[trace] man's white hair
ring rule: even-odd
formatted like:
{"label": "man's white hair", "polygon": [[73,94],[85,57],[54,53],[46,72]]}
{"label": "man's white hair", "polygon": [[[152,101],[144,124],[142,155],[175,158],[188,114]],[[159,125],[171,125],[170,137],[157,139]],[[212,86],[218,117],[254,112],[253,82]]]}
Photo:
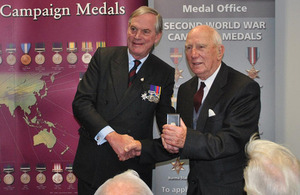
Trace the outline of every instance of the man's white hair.
{"label": "man's white hair", "polygon": [[245,187],[245,191],[250,195],[300,195],[300,168],[298,159],[292,154],[290,150],[283,146],[278,144],[271,141],[258,139],[256,135],[253,135],[246,147],[246,152],[249,158],[248,166],[244,169]]}
{"label": "man's white hair", "polygon": [[144,181],[140,179],[139,175],[136,171],[132,170],[128,170],[108,180],[98,188],[94,195],[153,195],[152,191],[151,190]]}

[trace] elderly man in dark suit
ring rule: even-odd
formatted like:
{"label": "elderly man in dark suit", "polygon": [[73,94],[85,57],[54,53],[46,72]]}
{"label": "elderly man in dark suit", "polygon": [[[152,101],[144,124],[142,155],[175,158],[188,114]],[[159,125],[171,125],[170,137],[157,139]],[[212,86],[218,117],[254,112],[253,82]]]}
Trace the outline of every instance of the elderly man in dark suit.
{"label": "elderly man in dark suit", "polygon": [[208,26],[203,25],[193,28],[188,34],[185,46],[185,51],[188,64],[195,76],[185,83],[180,86],[177,98],[177,111],[180,115],[182,119],[179,127],[174,125],[165,125],[162,136],[163,143],[166,149],[172,153],[180,153],[181,158],[188,158],[190,163],[190,171],[188,177],[188,195],[237,195],[246,194],[243,190],[244,185],[243,170],[247,161],[244,149],[247,142],[253,133],[258,132],[258,122],[260,114],[261,105],[260,100],[260,87],[254,80],[226,65],[222,60],[224,52],[224,47],[220,36],[217,31]]}
{"label": "elderly man in dark suit", "polygon": [[171,97],[173,93],[174,79],[174,69],[154,55],[151,52],[155,44],[159,42],[162,32],[162,18],[155,10],[145,6],[138,9],[131,14],[128,25],[127,40],[128,47],[122,47],[100,48],[96,51],[89,65],[87,70],[79,84],[73,103],[73,109],[74,115],[80,124],[80,138],[74,162],[74,171],[79,180],[78,185],[79,194],[93,194],[101,184],[110,178],[129,169],[137,171],[141,178],[151,187],[152,181],[152,173],[153,163],[145,164],[140,164],[138,157],[125,160],[135,155],[134,151],[126,152],[124,148],[134,140],[138,140],[143,147],[148,144],[152,145],[153,125],[153,119],[155,114],[158,126],[162,130],[162,125],[166,123],[166,114],[174,111],[171,105]]}

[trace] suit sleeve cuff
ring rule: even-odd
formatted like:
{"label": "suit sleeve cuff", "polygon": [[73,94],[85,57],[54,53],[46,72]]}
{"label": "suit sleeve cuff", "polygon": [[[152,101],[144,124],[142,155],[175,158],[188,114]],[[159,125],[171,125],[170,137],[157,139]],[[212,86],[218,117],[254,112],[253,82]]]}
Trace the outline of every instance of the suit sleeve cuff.
{"label": "suit sleeve cuff", "polygon": [[105,138],[108,134],[114,131],[110,126],[107,126],[105,127],[101,130],[98,133],[95,137],[96,138],[94,138],[97,143],[97,145],[101,145],[106,142],[108,141]]}

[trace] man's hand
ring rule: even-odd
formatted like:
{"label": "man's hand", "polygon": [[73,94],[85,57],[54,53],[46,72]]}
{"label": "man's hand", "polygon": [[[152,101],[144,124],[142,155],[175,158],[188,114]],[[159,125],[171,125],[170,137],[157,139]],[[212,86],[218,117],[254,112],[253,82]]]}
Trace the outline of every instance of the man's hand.
{"label": "man's hand", "polygon": [[162,139],[162,142],[166,150],[171,153],[178,153],[180,148],[183,148],[185,143],[187,131],[187,128],[184,123],[182,119],[180,119],[180,127],[173,125],[171,125],[167,124],[163,126],[163,134],[161,135]]}
{"label": "man's hand", "polygon": [[[141,154],[141,150],[142,146],[140,141],[136,140],[134,140],[134,141],[130,143],[130,144],[125,147],[125,151],[127,152],[127,156],[125,157],[132,158],[138,156],[142,155]],[[122,159],[119,160],[128,160],[124,158]]]}
{"label": "man's hand", "polygon": [[119,160],[121,160],[123,161],[128,159],[134,157],[135,153],[133,152],[129,152],[125,151],[125,147],[129,145],[135,141],[132,136],[119,134],[115,131],[110,133],[106,136],[106,139],[109,143],[115,152],[118,156]]}
{"label": "man's hand", "polygon": [[166,143],[163,137],[162,138],[162,143],[165,149],[170,153],[174,154],[179,153],[179,148],[177,147],[172,146]]}

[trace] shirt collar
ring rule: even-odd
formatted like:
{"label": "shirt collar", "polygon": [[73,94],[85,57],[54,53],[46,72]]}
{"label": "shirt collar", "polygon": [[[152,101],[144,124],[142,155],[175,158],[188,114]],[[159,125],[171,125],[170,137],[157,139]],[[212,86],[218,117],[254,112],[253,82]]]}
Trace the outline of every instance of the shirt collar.
{"label": "shirt collar", "polygon": [[[134,63],[135,58],[131,55],[128,49],[127,50],[128,54],[128,58],[129,62],[128,61],[129,66],[129,70],[131,70],[132,67],[133,69]],[[143,64],[146,60],[148,58],[149,54],[147,56],[139,60],[141,63],[138,67],[136,71],[137,72],[138,72],[140,68],[141,68]]]}
{"label": "shirt collar", "polygon": [[210,77],[205,80],[200,80],[202,79],[198,78],[198,90],[200,86],[201,81],[202,82],[204,82],[206,86],[206,90],[210,91],[209,90],[212,85],[212,84],[216,77],[221,67],[221,63],[218,68]]}

